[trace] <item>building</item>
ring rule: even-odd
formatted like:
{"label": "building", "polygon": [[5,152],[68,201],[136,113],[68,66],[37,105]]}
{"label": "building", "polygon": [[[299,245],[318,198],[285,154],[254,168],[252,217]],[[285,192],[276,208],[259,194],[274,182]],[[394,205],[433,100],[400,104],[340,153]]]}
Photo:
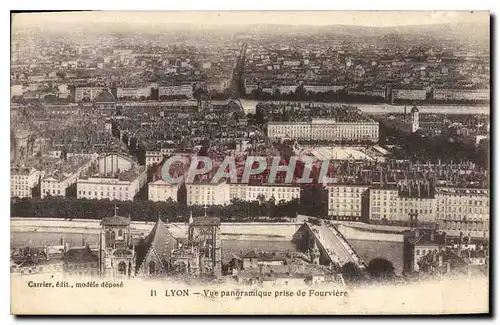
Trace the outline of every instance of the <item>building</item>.
{"label": "building", "polygon": [[186,184],[187,196],[187,205],[224,205],[230,203],[230,188],[229,184],[224,182],[216,183],[211,183],[208,181]]}
{"label": "building", "polygon": [[475,90],[463,89],[434,89],[433,94],[433,100],[448,101],[489,101],[490,97],[490,89],[479,89]]}
{"label": "building", "polygon": [[300,188],[298,185],[286,184],[260,184],[258,185],[248,185],[246,189],[246,200],[251,201],[258,201],[261,197],[264,201],[273,198],[277,201],[275,202],[285,201],[289,201],[300,198]]}
{"label": "building", "polygon": [[11,87],[10,98],[13,98],[14,96],[18,97],[21,96],[28,90],[26,86],[18,84],[19,85],[12,85]]}
{"label": "building", "polygon": [[386,91],[384,90],[349,90],[348,93],[348,95],[357,96],[365,96],[378,97],[385,98],[386,96]]}
{"label": "building", "polygon": [[270,266],[283,266],[286,261],[285,257],[274,254],[267,254],[264,252],[258,252],[254,250],[248,252],[242,257],[243,263],[243,269],[259,269],[259,267]]}
{"label": "building", "polygon": [[167,225],[159,218],[158,218],[153,228],[147,237],[140,241],[136,248],[136,268],[135,272],[136,276],[149,277],[155,277],[165,275],[171,272],[171,260],[173,251],[178,248],[178,243],[169,230]]}
{"label": "building", "polygon": [[[419,272],[427,256],[434,254],[432,253],[444,252],[446,245],[446,235],[430,230],[417,229],[413,231],[408,231],[404,233],[403,256],[403,272],[408,273]],[[435,254],[437,267],[446,269],[448,267],[443,263],[445,262],[443,255]],[[445,273],[449,273],[449,264],[448,269]]]}
{"label": "building", "polygon": [[130,100],[138,100],[142,99],[144,100],[150,98],[151,94],[151,87],[136,87],[130,88],[118,87],[117,90],[117,97],[120,101],[125,99]]}
{"label": "building", "polygon": [[103,91],[103,87],[76,87],[75,90],[75,102],[80,102],[84,101],[86,102],[90,102],[94,101],[97,96]]}
{"label": "building", "polygon": [[189,99],[193,98],[193,88],[191,84],[183,84],[183,85],[161,86],[159,87],[159,91],[158,95],[160,99],[163,96],[185,96]]}
{"label": "building", "polygon": [[176,146],[172,144],[166,144],[164,148],[162,148],[159,150],[150,150],[146,151],[146,156],[145,160],[146,162],[146,166],[150,166],[151,165],[160,163],[164,158],[165,156],[169,156],[175,153],[176,149]]}
{"label": "building", "polygon": [[146,166],[151,166],[151,165],[160,163],[163,159],[164,158],[164,154],[162,152],[158,151],[148,151],[150,150],[146,151],[146,156],[145,160],[146,162]]}
{"label": "building", "polygon": [[412,133],[416,132],[419,128],[419,111],[417,107],[415,106],[414,106],[411,111],[412,125]]}
{"label": "building", "polygon": [[188,238],[189,244],[198,248],[200,259],[199,263],[200,273],[210,275],[221,276],[222,270],[222,258],[221,241],[220,218],[216,217],[199,217],[190,222],[188,230]]}
{"label": "building", "polygon": [[341,141],[361,141],[378,142],[379,138],[379,123],[374,121],[358,122],[338,122],[333,119],[313,119],[309,122],[269,122],[267,126],[267,133],[269,138],[276,139],[288,138],[298,140],[318,140]]}
{"label": "building", "polygon": [[116,208],[115,215],[111,217],[106,217],[101,220],[101,226],[99,250],[99,272],[101,276],[112,277],[133,277],[135,274],[136,255],[130,227],[130,219],[116,215]]}
{"label": "building", "polygon": [[82,248],[71,248],[67,250],[64,254],[63,259],[63,270],[66,275],[89,276],[91,277],[99,275],[99,258],[97,254],[92,251],[88,245]]}
{"label": "building", "polygon": [[269,122],[267,126],[267,131],[268,137],[275,139],[289,138],[293,139],[302,140],[309,140],[311,137],[311,123],[307,122]]}
{"label": "building", "polygon": [[436,201],[432,196],[430,184],[428,182],[421,184],[401,184],[397,186],[377,187],[369,188],[369,204],[368,219],[378,221],[389,221],[408,222],[413,221],[433,223],[436,222]]}
{"label": "building", "polygon": [[416,89],[392,89],[391,93],[392,95],[392,99],[395,100],[425,100],[427,97],[427,92],[426,90]]}
{"label": "building", "polygon": [[311,139],[316,140],[345,141],[363,141],[378,142],[379,138],[379,123],[374,121],[366,122],[338,122],[333,119],[313,119],[311,122]]}
{"label": "building", "polygon": [[141,166],[132,158],[123,154],[118,154],[113,153],[102,155],[91,167],[86,173],[81,175],[77,182],[77,197],[91,199],[104,199],[124,201],[131,201],[134,197],[147,182],[147,171],[145,166]]}
{"label": "building", "polygon": [[438,187],[436,190],[436,217],[438,221],[439,230],[446,232],[449,236],[459,236],[461,232],[472,235],[472,237],[489,238],[490,234],[490,194],[488,189]]}
{"label": "building", "polygon": [[230,201],[234,199],[239,199],[245,201],[247,200],[247,190],[248,184],[238,183],[230,183],[229,185],[230,197]]}
{"label": "building", "polygon": [[331,91],[336,92],[340,90],[344,89],[344,86],[336,85],[304,85],[303,87],[306,92],[319,93],[323,93]]}
{"label": "building", "polygon": [[298,86],[296,85],[280,85],[278,88],[281,94],[285,94],[294,93],[296,90]]}
{"label": "building", "polygon": [[38,185],[42,176],[43,176],[43,172],[38,170],[34,168],[22,167],[12,167],[10,175],[10,189],[11,197],[25,198],[26,197],[32,197],[32,192],[34,187]]}
{"label": "building", "polygon": [[90,157],[84,156],[71,156],[65,160],[63,159],[56,163],[52,170],[46,172],[44,177],[41,182],[41,198],[44,198],[48,196],[65,196],[69,194],[68,191],[70,187],[75,185],[81,173],[87,172],[96,158],[95,156]]}
{"label": "building", "polygon": [[57,93],[59,98],[68,98],[70,94],[70,91],[67,85],[65,84],[61,84],[58,86],[58,90]]}
{"label": "building", "polygon": [[116,108],[116,104],[117,100],[115,96],[110,90],[106,89],[105,89],[95,97],[94,102],[94,106],[98,109],[105,112],[106,111],[109,113],[113,112]]}
{"label": "building", "polygon": [[296,67],[300,66],[301,62],[300,60],[284,60],[283,63],[284,66]]}
{"label": "building", "polygon": [[159,201],[164,202],[170,200],[176,202],[179,188],[181,184],[168,182],[161,179],[160,179],[148,184],[148,200],[153,201]]}
{"label": "building", "polygon": [[336,220],[351,220],[358,221],[362,218],[363,204],[363,196],[367,193],[368,187],[367,185],[342,185],[328,185],[326,188],[328,192],[328,215]]}

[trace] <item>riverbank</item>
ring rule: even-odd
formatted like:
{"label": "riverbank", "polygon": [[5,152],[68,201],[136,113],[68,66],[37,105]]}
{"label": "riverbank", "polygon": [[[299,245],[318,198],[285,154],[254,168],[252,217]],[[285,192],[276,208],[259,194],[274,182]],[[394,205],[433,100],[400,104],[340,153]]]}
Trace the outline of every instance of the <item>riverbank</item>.
{"label": "riverbank", "polygon": [[[490,106],[488,105],[446,104],[418,104],[418,106],[420,113],[451,114],[490,114]],[[408,107],[412,105],[393,105],[385,103],[373,103],[375,104],[357,103],[327,102],[328,103],[314,102],[308,102],[289,102],[292,103],[301,103],[305,104],[308,103],[334,105],[350,105],[358,107],[362,111],[369,114],[398,113],[404,113],[405,107]],[[268,101],[246,100],[241,99],[241,104],[245,113],[255,113],[256,106],[259,102],[274,103],[284,103],[288,101]]]}

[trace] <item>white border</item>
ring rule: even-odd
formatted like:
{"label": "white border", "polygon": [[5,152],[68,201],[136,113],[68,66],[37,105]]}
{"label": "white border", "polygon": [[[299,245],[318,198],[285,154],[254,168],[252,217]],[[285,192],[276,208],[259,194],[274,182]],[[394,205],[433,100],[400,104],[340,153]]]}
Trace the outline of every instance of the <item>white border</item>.
{"label": "white border", "polygon": [[[154,9],[171,10],[304,10],[450,10],[489,10],[494,14],[499,12],[499,1],[476,0],[472,2],[468,1],[438,2],[434,0],[404,1],[313,1],[295,0],[281,1],[255,0],[244,2],[218,0],[206,1],[151,1],[138,2],[90,0],[74,2],[68,1],[40,0],[25,0],[13,2],[1,1],[3,30],[2,37],[2,75],[6,84],[2,89],[2,102],[5,106],[0,110],[2,126],[0,130],[3,139],[0,143],[2,155],[2,166],[0,170],[1,200],[3,214],[1,232],[2,244],[1,254],[5,262],[4,267],[0,268],[2,284],[1,324],[8,324],[13,323],[17,320],[10,316],[10,275],[6,265],[8,258],[8,248],[10,244],[9,217],[9,173],[10,169],[7,152],[9,148],[9,86],[7,85],[9,73],[10,49],[10,18],[7,9],[24,10],[49,10],[53,9],[82,10],[88,9],[109,10],[150,10]],[[77,321],[95,324],[105,324],[111,321],[123,322],[125,319],[86,320],[82,318]],[[499,252],[498,239],[495,239],[495,253],[494,260],[497,261]],[[498,53],[492,49],[491,53],[495,55],[497,63],[494,76],[498,76]],[[253,319],[254,323],[274,322],[279,320]],[[166,319],[159,319],[158,322],[176,323],[182,320]],[[49,324],[55,321],[52,319],[42,319],[37,322]],[[500,222],[496,221],[493,238],[497,235]],[[493,276],[497,279],[495,286],[498,290],[498,265]],[[494,125],[500,124],[500,114],[496,113]],[[425,319],[425,323],[440,322],[444,320],[438,320]],[[324,319],[328,322],[339,322],[339,319]],[[495,44],[498,44],[498,34],[494,34]],[[494,182],[496,186],[499,177],[497,171]],[[495,85],[494,92],[498,94],[498,81]],[[497,192],[494,190],[495,195],[492,199],[497,202]],[[497,206],[491,217],[497,216]],[[289,322],[294,320],[286,319],[281,321]],[[498,158],[496,149],[494,158]],[[30,322],[35,321],[31,319],[24,322]],[[134,323],[142,320],[134,319]],[[204,318],[203,322],[210,321]],[[183,320],[191,322],[194,320]],[[219,322],[220,320],[210,320]]]}

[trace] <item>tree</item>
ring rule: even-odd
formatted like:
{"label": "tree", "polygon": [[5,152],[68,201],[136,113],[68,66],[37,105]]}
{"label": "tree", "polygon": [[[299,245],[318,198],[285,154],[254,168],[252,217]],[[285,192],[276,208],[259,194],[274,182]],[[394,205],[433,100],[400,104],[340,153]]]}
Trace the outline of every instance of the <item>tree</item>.
{"label": "tree", "polygon": [[386,259],[382,258],[373,258],[368,265],[367,270],[371,277],[376,280],[390,280],[395,276],[394,267],[392,263]]}
{"label": "tree", "polygon": [[352,283],[359,282],[362,278],[362,274],[361,270],[357,267],[355,263],[351,262],[348,262],[341,267],[340,272],[345,280],[350,283]]}

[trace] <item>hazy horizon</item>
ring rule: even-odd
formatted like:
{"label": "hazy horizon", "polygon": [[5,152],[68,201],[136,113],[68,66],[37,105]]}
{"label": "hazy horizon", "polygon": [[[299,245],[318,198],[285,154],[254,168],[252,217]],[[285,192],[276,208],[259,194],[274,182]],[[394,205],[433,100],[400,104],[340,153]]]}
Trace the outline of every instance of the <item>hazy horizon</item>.
{"label": "hazy horizon", "polygon": [[463,23],[489,23],[489,11],[91,11],[93,12],[14,13],[12,21],[13,28],[39,27],[73,24],[112,23],[125,23],[133,25],[186,25],[213,26],[236,25],[240,26],[251,25],[282,25],[323,27],[345,25],[343,26],[377,28],[388,27],[423,26],[441,25]]}

